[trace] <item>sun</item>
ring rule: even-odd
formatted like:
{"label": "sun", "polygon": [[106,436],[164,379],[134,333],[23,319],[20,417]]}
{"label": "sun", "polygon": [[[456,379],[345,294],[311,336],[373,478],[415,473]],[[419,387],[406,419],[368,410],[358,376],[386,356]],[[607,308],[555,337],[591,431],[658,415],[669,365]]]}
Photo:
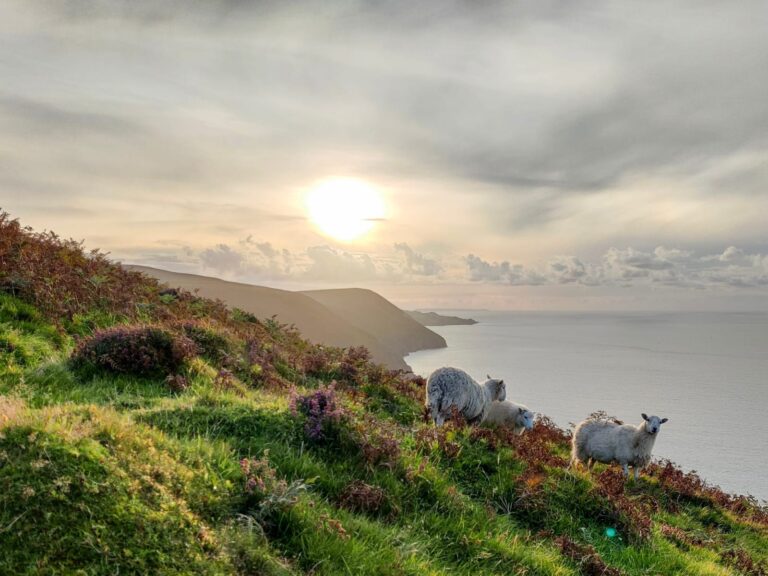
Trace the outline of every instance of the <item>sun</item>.
{"label": "sun", "polygon": [[360,180],[336,178],[322,182],[311,189],[306,196],[306,203],[310,219],[322,233],[339,241],[352,241],[371,231],[377,222],[383,219],[385,214],[384,202],[380,193],[370,185]]}

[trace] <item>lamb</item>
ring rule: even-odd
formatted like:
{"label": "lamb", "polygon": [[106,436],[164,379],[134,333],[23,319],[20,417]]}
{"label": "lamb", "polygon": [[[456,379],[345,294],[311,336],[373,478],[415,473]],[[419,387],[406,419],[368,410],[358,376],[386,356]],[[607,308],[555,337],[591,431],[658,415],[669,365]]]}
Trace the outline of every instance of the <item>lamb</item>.
{"label": "lamb", "polygon": [[450,367],[436,369],[429,377],[426,384],[426,405],[436,426],[442,426],[446,419],[450,417],[454,408],[470,423],[478,423],[483,421],[492,403],[506,398],[506,388],[503,380],[489,378],[481,385],[465,372],[459,369]]}
{"label": "lamb", "polygon": [[524,405],[505,400],[492,403],[484,420],[482,425],[495,425],[513,427],[515,434],[522,435],[525,430],[532,430],[535,414]]}
{"label": "lamb", "polygon": [[586,463],[590,470],[595,461],[603,463],[619,463],[622,467],[625,478],[629,476],[629,465],[633,467],[634,479],[637,480],[639,471],[650,462],[652,448],[662,424],[667,422],[669,418],[649,417],[643,412],[643,422],[637,426],[626,425],[604,420],[585,420],[576,427],[572,441],[572,454],[569,468],[578,463]]}

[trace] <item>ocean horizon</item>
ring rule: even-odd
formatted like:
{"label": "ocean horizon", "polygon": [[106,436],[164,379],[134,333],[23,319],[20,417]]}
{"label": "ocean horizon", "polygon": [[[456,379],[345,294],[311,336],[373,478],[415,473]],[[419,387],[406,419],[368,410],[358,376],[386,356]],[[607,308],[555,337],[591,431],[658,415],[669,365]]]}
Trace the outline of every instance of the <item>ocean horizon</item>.
{"label": "ocean horizon", "polygon": [[642,412],[669,418],[655,444],[654,458],[667,458],[687,470],[695,470],[709,483],[735,493],[752,495],[762,501],[768,500],[768,477],[764,470],[768,440],[764,408],[768,403],[768,312],[506,312],[479,310],[440,310],[441,313],[475,318],[479,324],[431,327],[447,341],[448,348],[416,352],[405,357],[414,372],[426,377],[435,368],[448,365],[462,368],[479,380],[489,374],[507,381],[507,397],[553,419],[559,425],[566,428],[600,409],[632,425],[640,422]]}

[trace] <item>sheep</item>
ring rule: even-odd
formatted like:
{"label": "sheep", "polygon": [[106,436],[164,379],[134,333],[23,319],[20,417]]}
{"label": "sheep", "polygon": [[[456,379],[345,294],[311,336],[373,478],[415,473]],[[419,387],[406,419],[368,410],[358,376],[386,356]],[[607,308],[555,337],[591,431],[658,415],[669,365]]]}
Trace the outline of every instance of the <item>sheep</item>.
{"label": "sheep", "polygon": [[483,426],[494,425],[505,426],[514,428],[514,434],[521,435],[525,432],[523,431],[532,429],[535,416],[535,413],[529,410],[527,406],[504,400],[492,403],[483,422]]}
{"label": "sheep", "polygon": [[572,440],[572,453],[569,469],[577,463],[586,463],[590,470],[595,461],[603,463],[619,463],[622,467],[625,478],[629,476],[629,465],[633,467],[634,479],[637,480],[639,471],[650,462],[652,448],[662,424],[667,422],[669,418],[649,417],[643,412],[643,422],[636,426],[601,420],[585,420],[576,427]]}
{"label": "sheep", "polygon": [[436,426],[441,426],[451,414],[454,408],[470,423],[478,423],[484,420],[492,402],[506,399],[506,388],[503,380],[489,378],[481,385],[465,372],[459,369],[450,367],[436,369],[429,377],[426,384],[426,396],[425,403]]}

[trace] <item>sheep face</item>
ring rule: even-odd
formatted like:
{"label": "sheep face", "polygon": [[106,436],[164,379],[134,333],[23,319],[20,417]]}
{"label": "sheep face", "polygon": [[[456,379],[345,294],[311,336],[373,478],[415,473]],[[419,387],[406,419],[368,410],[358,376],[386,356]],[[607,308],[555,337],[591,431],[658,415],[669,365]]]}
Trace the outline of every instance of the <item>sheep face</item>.
{"label": "sheep face", "polygon": [[533,427],[535,415],[534,413],[528,410],[524,410],[518,414],[517,421],[518,426],[522,426],[526,430],[531,430]]}
{"label": "sheep face", "polygon": [[661,418],[653,415],[649,417],[643,412],[642,416],[645,423],[645,431],[649,434],[654,435],[658,433],[662,424],[668,421],[668,418]]}

